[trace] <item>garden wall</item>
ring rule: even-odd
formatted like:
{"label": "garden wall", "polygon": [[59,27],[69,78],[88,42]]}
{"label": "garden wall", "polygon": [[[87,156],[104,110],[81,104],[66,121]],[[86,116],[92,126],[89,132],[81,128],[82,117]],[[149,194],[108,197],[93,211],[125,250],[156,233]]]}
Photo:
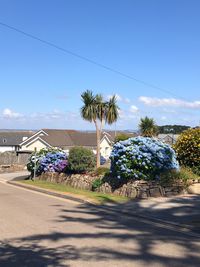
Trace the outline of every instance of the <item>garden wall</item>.
{"label": "garden wall", "polygon": [[[176,195],[185,192],[184,186],[180,184],[178,185],[164,187],[159,185],[159,183],[155,182],[149,182],[139,180],[141,181],[132,181],[120,186],[117,188],[113,188],[112,183],[106,182],[101,186],[99,187],[98,191],[105,193],[112,193],[117,195],[124,196],[132,198],[146,198],[150,197],[171,196]],[[37,179],[58,183],[69,185],[75,188],[81,189],[92,190],[92,182],[99,177],[95,177],[88,175],[80,174],[48,173],[44,173]]]}
{"label": "garden wall", "polygon": [[46,173],[42,173],[39,177],[38,175],[38,179],[61,184],[69,185],[75,188],[88,190],[92,190],[92,182],[98,177],[93,177],[89,175],[72,174],[68,174],[52,172],[44,172]]}
{"label": "garden wall", "polygon": [[25,170],[25,166],[23,165],[15,164],[11,164],[13,165],[0,165],[0,173],[4,173],[11,172],[21,171]]}
{"label": "garden wall", "polygon": [[0,165],[14,165],[12,164],[26,165],[28,161],[28,159],[30,156],[30,154],[22,153],[17,155],[16,152],[12,151],[14,152],[6,152],[0,153]]}

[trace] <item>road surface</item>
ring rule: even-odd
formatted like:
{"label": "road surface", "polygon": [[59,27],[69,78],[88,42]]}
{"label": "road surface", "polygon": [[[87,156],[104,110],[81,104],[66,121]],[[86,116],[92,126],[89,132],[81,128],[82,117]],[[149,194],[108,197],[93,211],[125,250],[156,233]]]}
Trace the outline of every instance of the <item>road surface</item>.
{"label": "road surface", "polygon": [[103,208],[87,204],[78,204],[74,202],[49,196],[43,194],[30,191],[6,184],[5,177],[0,174],[0,267],[60,267],[64,266],[71,267],[98,267],[102,266],[111,267],[142,267],[146,266],[159,267],[179,267],[200,266],[200,243],[199,236],[193,236],[175,230],[171,230],[147,221],[145,222],[131,216],[122,215],[120,211],[116,212],[110,212]]}
{"label": "road surface", "polygon": [[20,171],[12,173],[0,173],[0,181],[6,181],[4,182],[12,180],[16,178],[19,179],[19,177],[26,177],[30,175],[30,172],[29,172],[25,170],[26,171]]}

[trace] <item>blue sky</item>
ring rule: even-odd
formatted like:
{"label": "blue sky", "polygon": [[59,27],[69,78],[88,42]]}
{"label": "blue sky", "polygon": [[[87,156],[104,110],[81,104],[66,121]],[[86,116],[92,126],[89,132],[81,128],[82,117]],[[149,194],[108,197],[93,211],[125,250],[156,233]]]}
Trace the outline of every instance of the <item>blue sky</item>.
{"label": "blue sky", "polygon": [[1,94],[0,109],[0,128],[22,128],[26,129],[57,128],[94,129],[93,125],[81,119],[79,113],[81,105],[80,95],[84,90],[89,89],[102,94],[106,97],[113,94],[117,94],[120,108],[120,118],[117,124],[117,129],[136,129],[140,118],[146,115],[155,118],[158,125],[169,124],[182,124],[194,126],[199,124],[200,115],[200,18],[199,14],[200,4],[199,0],[169,0],[165,1],[157,0],[83,0],[28,0],[0,0],[0,21],[64,48],[136,78],[159,87],[159,89],[143,84],[116,74],[27,37],[0,25],[0,90]]}

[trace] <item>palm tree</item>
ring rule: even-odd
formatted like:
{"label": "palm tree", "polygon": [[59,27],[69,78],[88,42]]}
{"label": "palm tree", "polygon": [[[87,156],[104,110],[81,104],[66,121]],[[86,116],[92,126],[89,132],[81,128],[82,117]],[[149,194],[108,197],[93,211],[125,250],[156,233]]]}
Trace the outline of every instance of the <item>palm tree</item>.
{"label": "palm tree", "polygon": [[110,98],[109,101],[104,101],[104,100],[101,94],[94,95],[92,91],[88,90],[87,90],[81,94],[81,97],[84,105],[81,108],[81,114],[82,118],[95,124],[96,132],[96,138],[97,144],[96,165],[97,169],[100,165],[100,142],[102,130],[104,126],[105,123],[110,124],[116,122],[119,116],[119,108],[117,105],[117,99],[115,95]]}
{"label": "palm tree", "polygon": [[142,135],[146,137],[152,137],[156,135],[158,131],[158,130],[157,126],[153,118],[150,118],[146,116],[145,118],[141,118],[139,125],[139,128]]}

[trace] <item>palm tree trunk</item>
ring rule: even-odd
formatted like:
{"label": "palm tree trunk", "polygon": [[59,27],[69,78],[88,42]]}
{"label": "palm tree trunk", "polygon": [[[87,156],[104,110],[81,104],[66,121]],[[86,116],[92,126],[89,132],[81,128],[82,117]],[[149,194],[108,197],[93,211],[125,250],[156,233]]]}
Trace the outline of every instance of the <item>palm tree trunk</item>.
{"label": "palm tree trunk", "polygon": [[98,127],[97,123],[95,120],[96,134],[96,139],[97,143],[96,152],[96,168],[99,168],[100,166],[100,131]]}

